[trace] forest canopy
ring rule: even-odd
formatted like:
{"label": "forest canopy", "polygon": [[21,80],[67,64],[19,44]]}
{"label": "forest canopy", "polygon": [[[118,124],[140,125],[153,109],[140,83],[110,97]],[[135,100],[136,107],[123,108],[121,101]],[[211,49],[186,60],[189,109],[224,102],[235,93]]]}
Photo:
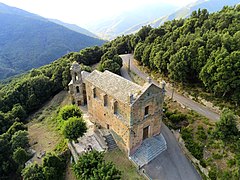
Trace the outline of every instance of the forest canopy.
{"label": "forest canopy", "polygon": [[224,7],[221,11],[211,14],[205,9],[193,11],[189,18],[169,21],[157,28],[153,28],[150,26],[145,26],[135,34],[119,37],[109,43],[109,47],[114,47],[119,54],[134,51],[134,57],[142,65],[146,66],[151,70],[157,71],[171,80],[184,84],[198,84],[217,97],[222,97],[233,102],[237,105],[240,103],[240,4],[233,7]]}

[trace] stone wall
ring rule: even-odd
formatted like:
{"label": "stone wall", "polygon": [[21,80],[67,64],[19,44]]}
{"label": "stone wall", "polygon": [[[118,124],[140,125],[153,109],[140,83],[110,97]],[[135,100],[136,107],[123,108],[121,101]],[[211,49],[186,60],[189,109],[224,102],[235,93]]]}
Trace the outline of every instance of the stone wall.
{"label": "stone wall", "polygon": [[[132,134],[131,135],[130,142],[130,147],[131,151],[130,154],[134,153],[136,149],[140,146],[143,140],[143,129],[147,127],[148,127],[148,137],[151,137],[156,135],[160,133],[161,123],[162,119],[163,97],[163,95],[161,91],[156,86],[152,85],[145,91],[137,101],[133,104],[132,109],[131,115],[132,117],[132,129],[134,133]],[[148,105],[148,113],[149,114],[145,115],[145,109]]]}
{"label": "stone wall", "polygon": [[[129,123],[130,114],[131,110],[130,106],[119,101],[118,101],[111,96],[107,94],[97,87],[93,86],[91,83],[87,82],[86,83],[87,102],[88,108],[88,112],[91,114],[95,121],[103,127],[109,129],[113,130],[122,140],[122,141],[128,150],[129,148],[129,138],[130,134],[129,129],[130,128]],[[114,113],[114,103],[117,103],[118,109],[117,113]],[[104,96],[107,96],[107,102],[104,106]]]}

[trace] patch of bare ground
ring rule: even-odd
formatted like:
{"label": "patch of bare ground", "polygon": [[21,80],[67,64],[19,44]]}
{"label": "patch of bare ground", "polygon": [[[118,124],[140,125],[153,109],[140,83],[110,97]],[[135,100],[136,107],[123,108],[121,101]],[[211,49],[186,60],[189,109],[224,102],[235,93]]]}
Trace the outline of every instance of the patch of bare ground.
{"label": "patch of bare ground", "polygon": [[32,160],[38,162],[36,163],[41,163],[41,160],[44,155],[48,152],[55,150],[56,146],[64,141],[63,135],[61,133],[57,128],[57,124],[56,119],[58,108],[67,104],[72,101],[71,100],[67,92],[68,91],[62,91],[56,95],[50,100],[40,109],[31,116],[31,119],[29,119],[29,123],[27,124],[28,128],[30,144],[32,149],[36,152]]}

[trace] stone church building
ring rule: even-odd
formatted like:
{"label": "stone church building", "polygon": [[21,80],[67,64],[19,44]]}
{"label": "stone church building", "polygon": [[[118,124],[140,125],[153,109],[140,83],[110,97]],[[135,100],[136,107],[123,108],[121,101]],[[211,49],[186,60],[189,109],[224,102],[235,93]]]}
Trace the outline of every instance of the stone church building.
{"label": "stone church building", "polygon": [[163,83],[161,88],[152,83],[150,79],[142,86],[132,82],[120,76],[108,71],[100,72],[96,70],[90,73],[81,70],[79,64],[75,62],[71,67],[71,73],[72,79],[69,85],[69,91],[72,96],[75,103],[80,106],[87,105],[89,114],[93,117],[94,123],[98,124],[103,127],[110,130],[118,145],[127,152],[129,156],[133,154],[140,147],[144,140],[160,134],[160,130],[163,110],[164,92],[165,92]]}

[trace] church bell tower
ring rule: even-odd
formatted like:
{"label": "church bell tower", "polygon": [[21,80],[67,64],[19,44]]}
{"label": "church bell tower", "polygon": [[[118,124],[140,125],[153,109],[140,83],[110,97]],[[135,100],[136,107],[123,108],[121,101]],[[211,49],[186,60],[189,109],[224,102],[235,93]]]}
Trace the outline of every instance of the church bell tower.
{"label": "church bell tower", "polygon": [[72,79],[70,83],[69,84],[69,88],[70,94],[71,94],[73,98],[73,102],[78,106],[83,105],[85,104],[84,99],[84,87],[82,77],[80,65],[76,62],[74,62],[71,67],[70,70],[71,75]]}

